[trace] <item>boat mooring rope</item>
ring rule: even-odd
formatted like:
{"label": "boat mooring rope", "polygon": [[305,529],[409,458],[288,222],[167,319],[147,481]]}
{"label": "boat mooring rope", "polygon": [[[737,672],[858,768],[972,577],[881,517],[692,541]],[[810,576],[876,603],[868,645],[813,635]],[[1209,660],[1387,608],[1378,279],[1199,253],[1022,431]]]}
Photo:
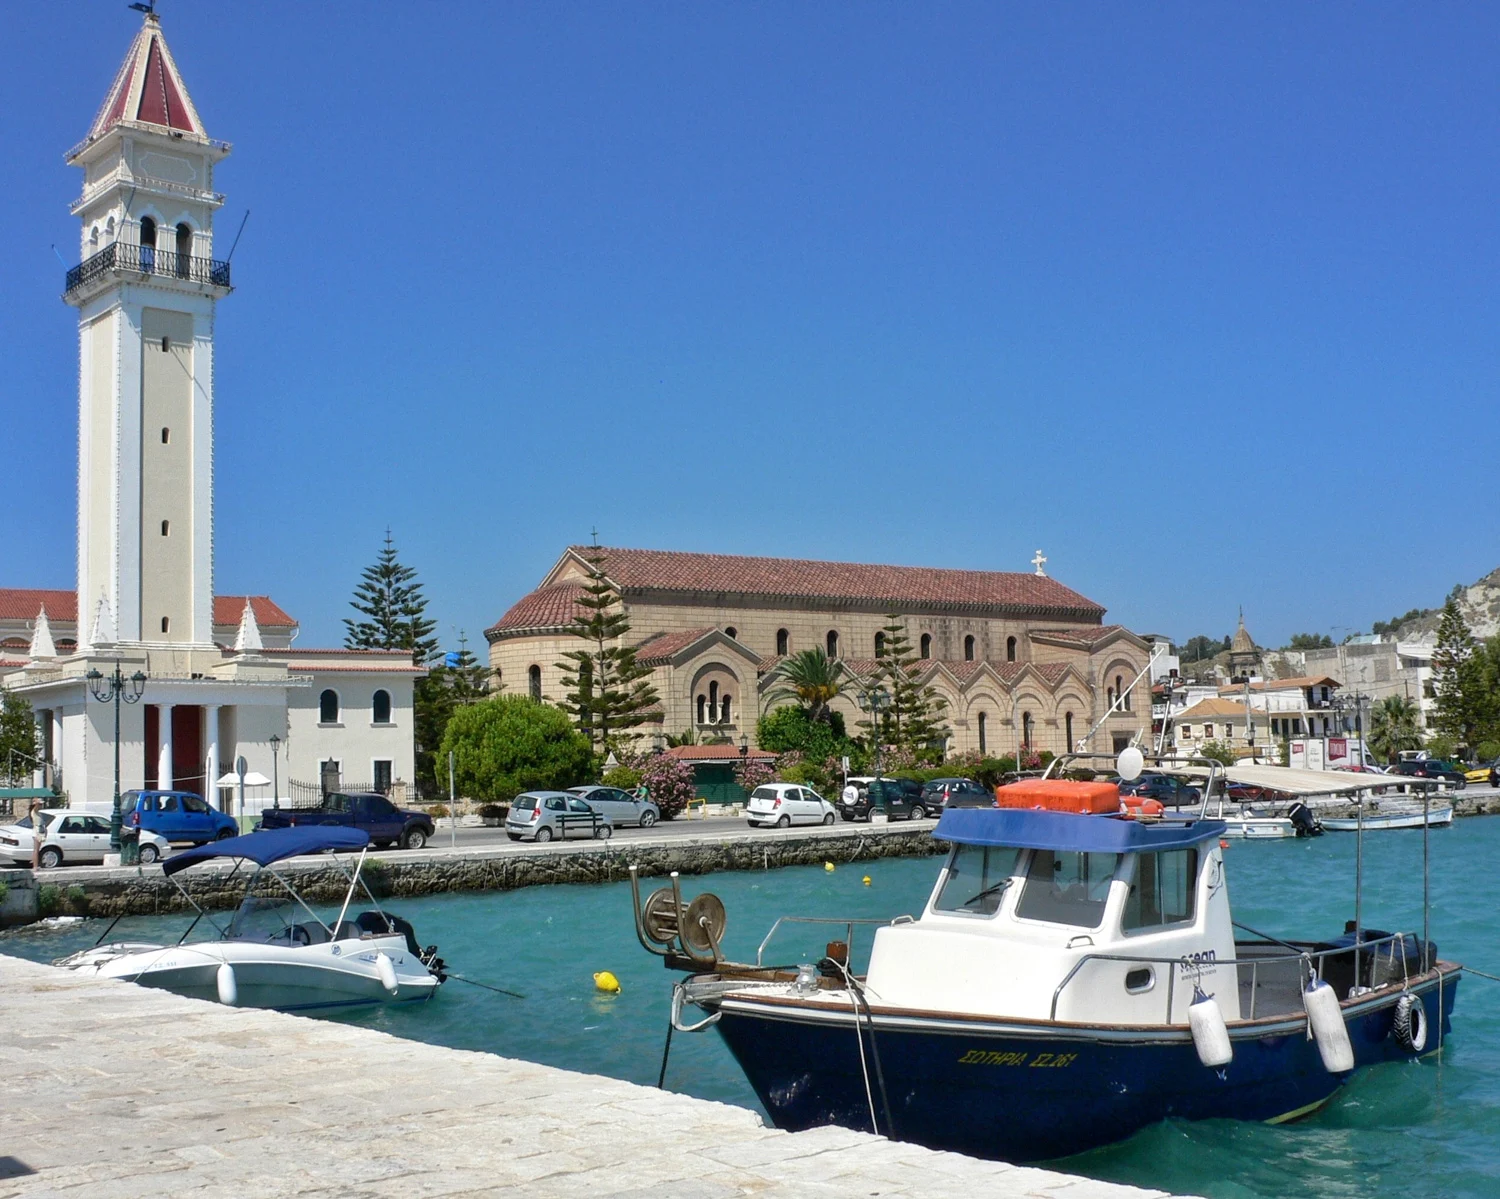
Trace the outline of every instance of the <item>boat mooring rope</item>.
{"label": "boat mooring rope", "polygon": [[830,956],[822,960],[832,963],[842,974],[850,993],[855,1018],[854,1022],[864,1083],[872,1122],[872,1131],[880,1135],[864,1052],[863,1035],[860,1030],[860,1001],[864,1000],[866,1020],[868,1025],[877,1085],[880,1093],[887,1124],[886,1136],[895,1140],[895,1131],[888,1100],[873,1022],[873,1014],[859,984],[845,964]]}
{"label": "boat mooring rope", "polygon": [[518,999],[525,999],[524,995],[501,987],[477,981],[455,973],[447,972],[445,977],[453,979]]}
{"label": "boat mooring rope", "polygon": [[1500,982],[1500,977],[1483,972],[1468,966],[1462,966],[1463,973],[1473,974],[1491,981]]}

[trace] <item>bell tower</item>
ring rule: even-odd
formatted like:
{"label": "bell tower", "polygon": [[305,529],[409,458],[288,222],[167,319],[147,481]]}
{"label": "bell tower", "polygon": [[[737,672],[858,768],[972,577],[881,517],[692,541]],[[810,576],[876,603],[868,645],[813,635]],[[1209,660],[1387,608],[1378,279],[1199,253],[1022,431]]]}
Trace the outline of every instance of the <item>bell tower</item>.
{"label": "bell tower", "polygon": [[86,137],[66,155],[84,173],[83,192],[71,208],[82,224],[80,265],[67,272],[64,300],[79,310],[78,641],[81,650],[105,643],[212,647],[213,499],[213,343],[216,302],[231,291],[229,264],[213,259],[213,218],[224,198],[213,190],[213,171],[231,147],[208,137],[153,12],[148,12]]}

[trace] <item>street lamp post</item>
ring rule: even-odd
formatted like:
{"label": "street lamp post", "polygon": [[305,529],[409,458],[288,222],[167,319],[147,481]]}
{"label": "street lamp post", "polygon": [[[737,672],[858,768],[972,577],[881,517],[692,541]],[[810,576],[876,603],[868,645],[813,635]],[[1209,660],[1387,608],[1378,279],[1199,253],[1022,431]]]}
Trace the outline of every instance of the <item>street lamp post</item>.
{"label": "street lamp post", "polygon": [[874,745],[875,763],[875,781],[879,781],[881,777],[881,735],[879,716],[881,709],[888,705],[891,697],[884,689],[877,686],[863,692],[862,705],[871,715],[871,734]]}
{"label": "street lamp post", "polygon": [[107,676],[93,668],[85,674],[91,694],[98,702],[112,702],[114,707],[113,802],[110,832],[110,849],[117,854],[121,850],[120,737],[120,703],[133,704],[140,700],[147,677],[142,671],[136,671],[127,679],[122,674],[120,664],[116,662],[112,674]]}
{"label": "street lamp post", "polygon": [[273,808],[279,809],[279,788],[278,753],[281,742],[279,735],[273,733],[269,739],[269,743],[273,754]]}

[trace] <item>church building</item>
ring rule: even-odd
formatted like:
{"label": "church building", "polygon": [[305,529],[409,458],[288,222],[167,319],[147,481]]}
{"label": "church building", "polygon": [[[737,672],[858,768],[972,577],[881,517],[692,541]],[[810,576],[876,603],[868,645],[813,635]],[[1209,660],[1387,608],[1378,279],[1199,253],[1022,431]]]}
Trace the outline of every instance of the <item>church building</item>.
{"label": "church building", "polygon": [[216,306],[232,291],[230,264],[215,257],[213,218],[224,202],[213,175],[231,147],[209,136],[152,11],[148,13],[86,136],[66,157],[83,172],[83,189],[71,212],[81,220],[81,264],[66,272],[64,300],[79,311],[79,396],[76,589],[0,588],[0,684],[26,697],[37,717],[44,779],[76,805],[105,806],[112,799],[115,707],[95,697],[118,667],[126,686],[120,710],[120,786],[191,789],[225,805],[215,784],[243,756],[250,771],[280,781],[338,779],[346,786],[390,788],[413,777],[412,683],[421,672],[406,653],[297,648],[297,622],[268,597],[214,594],[214,345]]}
{"label": "church building", "polygon": [[[860,680],[874,676],[885,649],[883,628],[892,612],[902,617],[912,649],[922,660],[919,678],[945,699],[950,753],[976,751],[999,756],[1024,748],[1059,753],[1087,738],[1089,751],[1116,752],[1136,737],[1150,737],[1150,682],[1130,687],[1151,656],[1147,642],[1120,626],[1103,624],[1104,608],[1044,574],[1040,553],[1033,573],[975,571],[576,546],[568,548],[539,584],[486,631],[497,686],[556,703],[563,698],[562,656],[580,644],[569,632],[595,554],[622,599],[638,661],[651,667],[661,706],[658,723],[646,727],[646,738],[692,730],[702,739],[754,742],[758,717],[773,706],[774,670],[784,657],[815,646],[841,661]],[[857,686],[849,686],[834,702],[852,732],[860,717]]]}

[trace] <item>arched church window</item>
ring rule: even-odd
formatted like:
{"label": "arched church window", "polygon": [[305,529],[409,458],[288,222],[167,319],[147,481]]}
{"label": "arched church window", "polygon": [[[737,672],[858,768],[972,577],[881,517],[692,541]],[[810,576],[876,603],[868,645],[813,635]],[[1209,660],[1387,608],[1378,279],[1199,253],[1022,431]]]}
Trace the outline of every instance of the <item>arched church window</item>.
{"label": "arched church window", "polygon": [[885,636],[884,632],[876,632],[874,636],[874,656],[878,658],[885,656]]}
{"label": "arched church window", "polygon": [[987,752],[987,714],[983,712],[978,714],[978,747],[981,754]]}
{"label": "arched church window", "polygon": [[391,714],[392,706],[390,693],[386,690],[380,689],[375,691],[372,700],[372,721],[377,724],[386,724],[391,723]]}
{"label": "arched church window", "polygon": [[326,689],[321,692],[320,699],[319,719],[321,724],[336,724],[339,720],[339,697],[334,689]]}
{"label": "arched church window", "polygon": [[967,635],[964,640],[964,661],[973,661],[975,653],[975,639],[973,635]]}
{"label": "arched church window", "polygon": [[149,217],[143,217],[140,223],[140,268],[144,273],[154,270],[154,260],[157,230],[155,221]]}
{"label": "arched church window", "polygon": [[1034,727],[1034,720],[1031,713],[1026,712],[1022,714],[1022,735],[1023,747],[1030,750],[1032,747]]}
{"label": "arched church window", "polygon": [[1074,749],[1073,722],[1073,715],[1070,711],[1065,714],[1065,733],[1066,749],[1070,751]]}
{"label": "arched church window", "polygon": [[539,665],[531,665],[528,670],[529,694],[533,700],[540,701],[542,697],[542,672]]}
{"label": "arched church window", "polygon": [[98,246],[100,233],[99,228],[96,224],[91,230],[89,239],[91,250],[96,250]]}
{"label": "arched church window", "polygon": [[105,235],[108,240],[113,240],[115,231],[115,219],[112,214],[106,221],[105,231]]}
{"label": "arched church window", "polygon": [[737,639],[738,634],[736,626],[727,626],[725,630],[726,635],[732,639]]}
{"label": "arched church window", "polygon": [[789,630],[782,628],[777,630],[776,639],[776,654],[782,656],[789,654]]}
{"label": "arched church window", "polygon": [[1117,675],[1115,679],[1114,692],[1115,696],[1119,699],[1124,710],[1129,710],[1129,698],[1128,694],[1124,692],[1122,676]]}
{"label": "arched church window", "polygon": [[732,723],[732,713],[731,709],[732,697],[727,693],[722,696],[720,707],[720,722],[726,724]]}
{"label": "arched church window", "polygon": [[931,655],[931,648],[932,638],[931,634],[923,633],[920,639],[920,657],[923,659],[929,659]]}
{"label": "arched church window", "polygon": [[176,274],[180,277],[187,278],[191,258],[193,234],[191,228],[184,222],[178,225],[176,229]]}
{"label": "arched church window", "polygon": [[717,681],[710,682],[708,697],[708,715],[710,723],[716,723],[718,719],[719,695],[719,687]]}
{"label": "arched church window", "polygon": [[1006,648],[1006,661],[1011,662],[1016,661],[1016,657],[1017,639],[1013,636],[1007,637]]}
{"label": "arched church window", "polygon": [[838,635],[837,631],[831,630],[826,634],[826,653],[829,658],[836,658],[838,654]]}
{"label": "arched church window", "polygon": [[697,715],[697,722],[700,726],[706,723],[706,696],[700,693],[697,697],[696,701]]}
{"label": "arched church window", "polygon": [[170,618],[165,616],[161,617],[161,631],[164,635],[169,632],[170,624]]}
{"label": "arched church window", "polygon": [[1111,687],[1106,690],[1107,709],[1113,709],[1115,698],[1115,693],[1114,688]]}

